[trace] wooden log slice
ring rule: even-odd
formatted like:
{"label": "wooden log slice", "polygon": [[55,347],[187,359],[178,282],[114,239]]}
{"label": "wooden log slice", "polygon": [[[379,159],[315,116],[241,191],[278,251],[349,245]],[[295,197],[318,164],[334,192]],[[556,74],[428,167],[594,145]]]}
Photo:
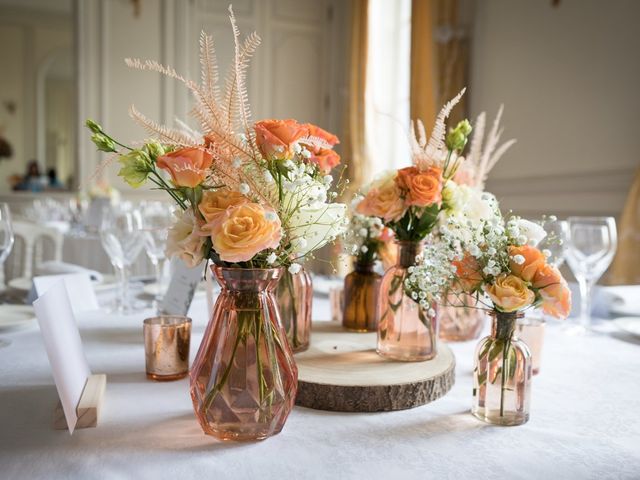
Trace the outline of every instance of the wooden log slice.
{"label": "wooden log slice", "polygon": [[346,331],[338,322],[314,322],[310,349],[295,356],[299,371],[296,405],[323,410],[351,412],[367,412],[400,410],[416,407],[434,401],[447,393],[453,386],[455,379],[455,357],[446,344],[439,343],[438,354],[433,360],[424,362],[401,362],[386,360],[375,352],[376,333],[357,333]]}

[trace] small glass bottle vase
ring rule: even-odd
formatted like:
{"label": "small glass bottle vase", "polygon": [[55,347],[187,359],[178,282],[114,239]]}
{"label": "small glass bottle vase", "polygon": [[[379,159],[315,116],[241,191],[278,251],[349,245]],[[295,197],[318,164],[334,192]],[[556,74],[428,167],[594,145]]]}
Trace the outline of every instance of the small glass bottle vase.
{"label": "small glass bottle vase", "polygon": [[[385,273],[381,282],[378,305],[379,324],[378,329],[377,352],[383,357],[400,361],[423,361],[433,359],[437,353],[438,324],[436,315],[429,316],[427,311],[421,308],[418,302],[411,298],[405,293],[404,282],[408,274],[408,268],[416,264],[416,257],[423,252],[424,242],[397,241],[398,249],[397,263]],[[435,310],[435,304],[431,308]]]}
{"label": "small glass bottle vase", "polygon": [[473,376],[473,399],[472,414],[485,422],[498,425],[519,425],[528,422],[531,390],[532,364],[531,355],[528,346],[514,336],[517,321],[524,314],[515,312],[511,313],[491,312],[492,322],[491,334],[480,341],[476,349]]}
{"label": "small glass bottle vase", "polygon": [[354,266],[354,271],[347,275],[344,282],[344,308],[342,320],[344,327],[349,330],[361,332],[368,332],[377,331],[378,326],[377,307],[379,289],[382,277],[378,273],[374,272],[374,263],[366,263],[356,262]]}
{"label": "small glass bottle vase", "polygon": [[293,406],[297,388],[297,368],[293,360],[293,355],[281,324],[274,294],[274,290],[279,281],[281,269],[249,269],[213,267],[214,274],[222,288],[190,373],[190,391],[196,416],[205,433],[223,440],[259,440],[280,433]]}
{"label": "small glass bottle vase", "polygon": [[289,342],[294,353],[301,352],[308,349],[310,342],[313,290],[312,279],[308,272],[303,268],[296,274],[291,274],[288,270],[284,269],[276,291],[281,320]]}

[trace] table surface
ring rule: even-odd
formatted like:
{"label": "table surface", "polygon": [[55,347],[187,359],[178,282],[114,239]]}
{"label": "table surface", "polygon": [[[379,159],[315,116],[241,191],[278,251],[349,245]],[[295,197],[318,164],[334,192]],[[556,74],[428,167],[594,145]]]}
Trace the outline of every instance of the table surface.
{"label": "table surface", "polygon": [[[82,315],[79,322],[88,360],[94,373],[106,373],[108,381],[101,424],[96,428],[77,430],[73,435],[52,429],[52,416],[57,397],[44,347],[37,327],[0,336],[11,339],[11,345],[0,350],[0,477],[8,479],[65,478],[172,478],[323,478],[384,479],[465,478],[640,478],[640,341],[611,332],[584,337],[566,336],[556,324],[548,325],[540,375],[534,377],[530,421],[519,427],[488,426],[470,415],[473,353],[476,341],[450,344],[457,358],[456,384],[447,395],[431,404],[405,411],[360,414],[327,412],[295,407],[282,433],[265,441],[253,443],[223,443],[203,434],[195,419],[188,390],[188,379],[169,383],[155,383],[145,378],[141,320],[151,312],[125,317],[93,312]],[[205,299],[196,298],[189,313],[193,317],[192,359],[207,323]],[[328,319],[328,301],[317,298],[314,303],[314,320]]]}

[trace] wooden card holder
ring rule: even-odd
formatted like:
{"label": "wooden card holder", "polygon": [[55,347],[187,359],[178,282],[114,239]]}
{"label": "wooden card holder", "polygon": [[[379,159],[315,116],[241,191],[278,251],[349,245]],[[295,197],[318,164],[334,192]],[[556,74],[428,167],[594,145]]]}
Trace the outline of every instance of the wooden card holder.
{"label": "wooden card holder", "polygon": [[[106,374],[93,374],[88,377],[79,402],[76,408],[78,419],[75,429],[81,428],[96,427],[99,422],[106,385]],[[62,405],[59,401],[54,413],[54,429],[66,429],[68,428]]]}

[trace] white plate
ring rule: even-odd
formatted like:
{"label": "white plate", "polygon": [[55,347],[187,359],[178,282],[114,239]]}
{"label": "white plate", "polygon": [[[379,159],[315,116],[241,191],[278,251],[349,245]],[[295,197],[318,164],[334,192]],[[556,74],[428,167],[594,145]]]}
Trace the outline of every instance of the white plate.
{"label": "white plate", "polygon": [[29,326],[35,319],[34,309],[31,306],[23,305],[1,304],[0,307],[0,330],[6,330],[22,328]]}
{"label": "white plate", "polygon": [[[27,277],[18,277],[13,279],[8,282],[8,286],[13,289],[28,292],[30,291],[33,284],[32,279]],[[116,281],[115,276],[111,275],[103,275],[102,279],[92,280],[92,284],[96,290],[106,288],[112,288]]]}
{"label": "white plate", "polygon": [[614,324],[620,329],[632,335],[640,337],[640,317],[637,316],[633,317],[621,317],[614,320]]}
{"label": "white plate", "polygon": [[640,312],[637,305],[630,305],[618,304],[620,305],[615,304],[611,305],[609,310],[611,314],[624,316],[627,317],[636,317],[640,316]]}

